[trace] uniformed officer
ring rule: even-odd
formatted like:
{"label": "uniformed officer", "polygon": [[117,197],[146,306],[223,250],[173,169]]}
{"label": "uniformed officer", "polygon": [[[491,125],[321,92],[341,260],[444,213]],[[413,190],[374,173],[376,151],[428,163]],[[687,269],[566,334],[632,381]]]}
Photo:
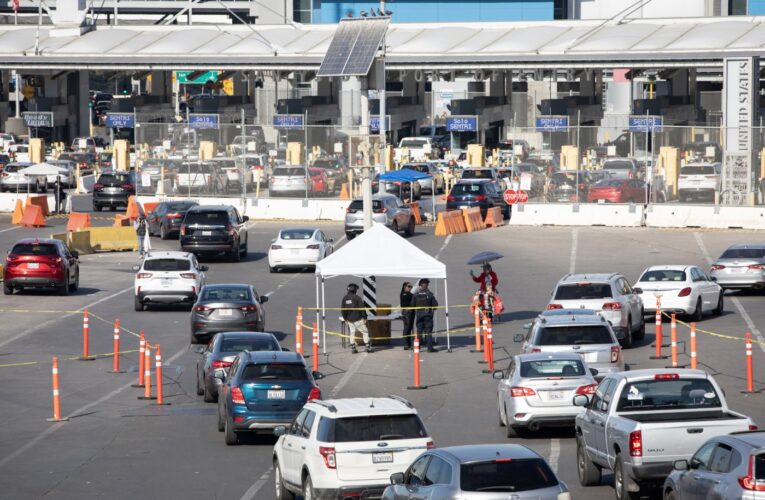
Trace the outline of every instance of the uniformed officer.
{"label": "uniformed officer", "polygon": [[362,298],[356,294],[359,287],[354,283],[350,283],[347,287],[347,294],[343,297],[341,305],[341,314],[344,320],[348,325],[351,338],[351,349],[352,353],[357,353],[357,340],[356,333],[361,332],[366,351],[371,353],[372,349],[369,337],[369,333],[366,325],[367,317]]}
{"label": "uniformed officer", "polygon": [[435,352],[433,345],[433,324],[434,307],[438,307],[438,302],[433,294],[429,289],[429,285],[430,281],[426,278],[420,280],[418,289],[413,298],[413,304],[416,314],[416,321],[418,336],[427,340],[428,352]]}

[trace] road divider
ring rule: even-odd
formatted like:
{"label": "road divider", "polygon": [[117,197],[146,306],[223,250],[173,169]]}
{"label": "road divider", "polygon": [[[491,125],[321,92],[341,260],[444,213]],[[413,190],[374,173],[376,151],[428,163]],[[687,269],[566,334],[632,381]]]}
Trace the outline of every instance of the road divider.
{"label": "road divider", "polygon": [[58,357],[52,357],[52,382],[53,404],[53,417],[46,420],[50,422],[59,422],[69,420],[67,417],[61,417],[60,388],[59,383]]}
{"label": "road divider", "polygon": [[155,359],[156,363],[155,367],[156,381],[156,405],[165,405],[163,398],[163,386],[162,365],[161,346],[158,344],[156,344],[156,352]]}
{"label": "road divider", "polygon": [[144,356],[145,358],[146,342],[145,337],[144,330],[140,330],[139,349],[139,361],[138,376],[138,380],[137,384],[133,384],[132,387],[141,388],[145,386],[145,369],[146,369]]}
{"label": "road divider", "polygon": [[86,308],[83,313],[83,340],[82,355],[79,359],[83,361],[91,361],[95,359],[95,358],[89,355],[89,324],[88,309]]}
{"label": "road divider", "polygon": [[489,228],[503,226],[504,224],[504,218],[501,207],[493,207],[488,209],[484,223],[485,227]]}
{"label": "road divider", "polygon": [[414,336],[413,357],[413,385],[407,387],[408,390],[420,390],[427,389],[427,386],[421,384],[420,375],[420,341],[418,336]]}
{"label": "road divider", "polygon": [[481,209],[478,207],[473,207],[469,208],[462,208],[462,215],[464,219],[467,232],[474,232],[486,229],[483,218],[481,216]]}
{"label": "road divider", "polygon": [[67,231],[78,231],[82,229],[91,227],[91,217],[89,213],[84,213],[72,212],[69,217],[66,227]]}

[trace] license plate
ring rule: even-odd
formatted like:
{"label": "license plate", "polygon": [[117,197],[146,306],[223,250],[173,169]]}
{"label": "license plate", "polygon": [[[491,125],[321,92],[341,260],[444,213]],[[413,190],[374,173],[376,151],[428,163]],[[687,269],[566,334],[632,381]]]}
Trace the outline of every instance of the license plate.
{"label": "license plate", "polygon": [[291,249],[291,253],[294,254],[299,254],[300,249]]}
{"label": "license plate", "polygon": [[172,280],[170,279],[163,279],[161,282],[162,286],[168,287],[172,285]]}
{"label": "license plate", "polygon": [[561,400],[564,398],[564,392],[560,391],[549,391],[548,394],[548,399],[552,401],[556,401]]}
{"label": "license plate", "polygon": [[27,266],[30,269],[39,269],[39,263],[28,263]]}
{"label": "license plate", "polygon": [[268,399],[285,399],[286,395],[285,390],[269,390],[268,389],[267,394]]}
{"label": "license plate", "polygon": [[606,200],[602,199],[598,199],[597,202],[599,204],[604,204]]}
{"label": "license plate", "polygon": [[372,458],[372,464],[390,463],[394,462],[393,461],[393,452],[379,452],[377,453],[373,453]]}
{"label": "license plate", "polygon": [[212,231],[202,231],[202,236],[210,236],[212,235]]}
{"label": "license plate", "polygon": [[232,316],[233,314],[233,313],[232,309],[219,309],[219,315],[222,316]]}
{"label": "license plate", "polygon": [[460,210],[469,208],[468,206],[462,205],[460,206],[459,207]]}

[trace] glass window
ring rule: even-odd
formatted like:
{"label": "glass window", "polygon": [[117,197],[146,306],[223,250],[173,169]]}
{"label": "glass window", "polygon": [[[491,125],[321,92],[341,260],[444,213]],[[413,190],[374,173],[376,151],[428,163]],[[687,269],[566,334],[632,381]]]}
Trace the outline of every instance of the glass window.
{"label": "glass window", "polygon": [[612,170],[632,170],[633,166],[632,162],[626,161],[606,161],[603,166],[603,169]]}
{"label": "glass window", "polygon": [[716,390],[709,380],[701,379],[657,379],[628,383],[622,390],[618,405],[618,411],[643,411],[721,408],[721,402]]}
{"label": "glass window", "polygon": [[686,281],[686,274],[684,271],[672,270],[652,270],[644,273],[639,280],[642,282],[666,282],[675,281],[682,282]]}
{"label": "glass window", "polygon": [[223,226],[227,225],[229,220],[228,215],[225,211],[192,211],[187,213],[183,223],[188,225]]}
{"label": "glass window", "polygon": [[600,299],[612,297],[611,287],[609,283],[576,283],[574,284],[567,284],[561,285],[557,288],[554,299],[557,300],[577,300]]}
{"label": "glass window", "polygon": [[425,475],[425,471],[429,461],[431,455],[425,455],[416,461],[410,468],[406,482],[413,485],[419,485],[423,484]]}
{"label": "glass window", "polygon": [[290,229],[288,230],[282,230],[280,238],[284,240],[310,240],[315,230],[311,229]]}
{"label": "glass window", "polygon": [[302,167],[280,167],[273,170],[273,176],[299,176],[306,177],[306,169]]}
{"label": "glass window", "polygon": [[742,16],[748,15],[747,6],[747,0],[729,0],[728,6],[729,6],[728,12],[730,16],[737,15],[744,15]]}
{"label": "glass window", "polygon": [[755,479],[759,481],[765,480],[765,452],[755,456]]}
{"label": "glass window", "polygon": [[209,287],[209,286],[204,289],[202,296],[202,301],[250,301],[252,300],[249,289],[245,287]]}
{"label": "glass window", "polygon": [[403,415],[389,415],[343,418],[334,420],[333,436],[328,436],[330,442],[344,442],[413,439],[427,437],[427,433],[419,417],[414,414],[405,414]]}
{"label": "glass window", "polygon": [[606,392],[614,382],[609,379],[602,382],[598,387],[595,394],[591,401],[591,409],[598,411],[607,411],[607,406],[603,408],[603,402]]}
{"label": "glass window", "polygon": [[191,264],[189,260],[185,259],[152,259],[144,261],[144,271],[166,272],[187,271],[191,269]]}
{"label": "glass window", "polygon": [[714,175],[717,173],[715,167],[712,165],[705,165],[701,166],[686,166],[681,168],[680,173],[681,176],[694,175]]}
{"label": "glass window", "polygon": [[297,416],[290,426],[288,433],[292,435],[299,435],[303,425],[304,420],[309,412],[307,409],[303,409]]}
{"label": "glass window", "polygon": [[724,252],[720,258],[723,259],[761,259],[765,257],[765,249],[758,249],[740,248],[738,249],[729,249]]}
{"label": "glass window", "polygon": [[457,183],[452,189],[451,194],[452,196],[465,195],[477,195],[482,193],[482,184],[474,183]]}
{"label": "glass window", "polygon": [[309,410],[301,427],[301,435],[306,438],[310,437],[311,430],[315,419],[315,412]]}
{"label": "glass window", "polygon": [[713,453],[717,444],[714,442],[705,444],[701,449],[700,448],[692,458],[690,462],[690,468],[697,470],[708,470],[709,465]]}
{"label": "glass window", "polygon": [[222,352],[240,352],[245,350],[254,351],[276,351],[280,350],[278,345],[271,339],[265,338],[224,338],[221,343],[220,350]]}
{"label": "glass window", "polygon": [[57,246],[52,244],[30,243],[16,244],[11,252],[13,255],[32,256],[54,256],[58,255],[58,250]]}
{"label": "glass window", "polygon": [[713,472],[726,473],[739,465],[740,461],[736,461],[738,453],[729,446],[721,443],[717,446],[710,464],[709,470]]}
{"label": "glass window", "polygon": [[527,378],[544,377],[577,377],[584,376],[585,372],[584,367],[581,360],[549,360],[529,361],[521,363],[521,377]]}
{"label": "glass window", "polygon": [[105,186],[118,186],[130,182],[130,178],[128,174],[111,173],[109,174],[102,174],[98,179],[97,184],[101,184]]}
{"label": "glass window", "polygon": [[614,343],[612,335],[605,323],[600,325],[582,325],[551,327],[544,327],[540,328],[535,344],[543,346],[570,345],[599,344],[609,344]]}
{"label": "glass window", "polygon": [[307,372],[305,368],[302,364],[288,363],[263,363],[261,364],[248,364],[244,369],[241,377],[243,381],[260,380],[308,380]]}
{"label": "glass window", "polygon": [[460,478],[460,491],[474,492],[485,491],[514,493],[553,487],[558,485],[558,481],[553,472],[543,459],[533,458],[531,459],[514,459],[505,461],[501,460],[466,464],[461,465]]}
{"label": "glass window", "polygon": [[437,456],[433,456],[425,474],[424,481],[424,485],[449,484],[451,483],[451,467],[449,463]]}

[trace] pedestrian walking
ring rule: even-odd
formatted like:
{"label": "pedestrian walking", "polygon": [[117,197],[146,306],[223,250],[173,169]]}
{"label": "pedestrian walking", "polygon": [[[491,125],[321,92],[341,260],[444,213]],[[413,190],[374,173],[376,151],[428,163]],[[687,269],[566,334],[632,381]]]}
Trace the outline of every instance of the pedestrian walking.
{"label": "pedestrian walking", "polygon": [[422,278],[419,283],[419,287],[417,291],[414,295],[413,302],[415,309],[417,333],[420,339],[425,339],[428,347],[428,352],[435,352],[433,345],[433,328],[434,324],[433,320],[434,312],[434,308],[438,306],[438,302],[433,294],[429,289],[430,281],[426,278]]}
{"label": "pedestrian walking", "polygon": [[138,244],[139,256],[143,257],[145,253],[145,242],[147,235],[147,222],[145,217],[142,213],[136,220],[134,224],[135,229],[138,239]]}
{"label": "pedestrian walking", "polygon": [[352,353],[357,353],[357,332],[361,333],[364,344],[367,352],[371,353],[372,351],[367,324],[367,316],[362,298],[356,293],[359,287],[354,283],[350,283],[347,287],[347,294],[342,298],[341,309],[341,314],[349,329],[351,349]]}
{"label": "pedestrian walking", "polygon": [[413,285],[409,282],[404,282],[400,294],[400,305],[402,309],[403,331],[402,335],[406,342],[405,350],[408,350],[412,348],[412,332],[414,328],[415,312],[413,309],[407,309],[412,307],[413,303],[413,295],[412,291]]}

